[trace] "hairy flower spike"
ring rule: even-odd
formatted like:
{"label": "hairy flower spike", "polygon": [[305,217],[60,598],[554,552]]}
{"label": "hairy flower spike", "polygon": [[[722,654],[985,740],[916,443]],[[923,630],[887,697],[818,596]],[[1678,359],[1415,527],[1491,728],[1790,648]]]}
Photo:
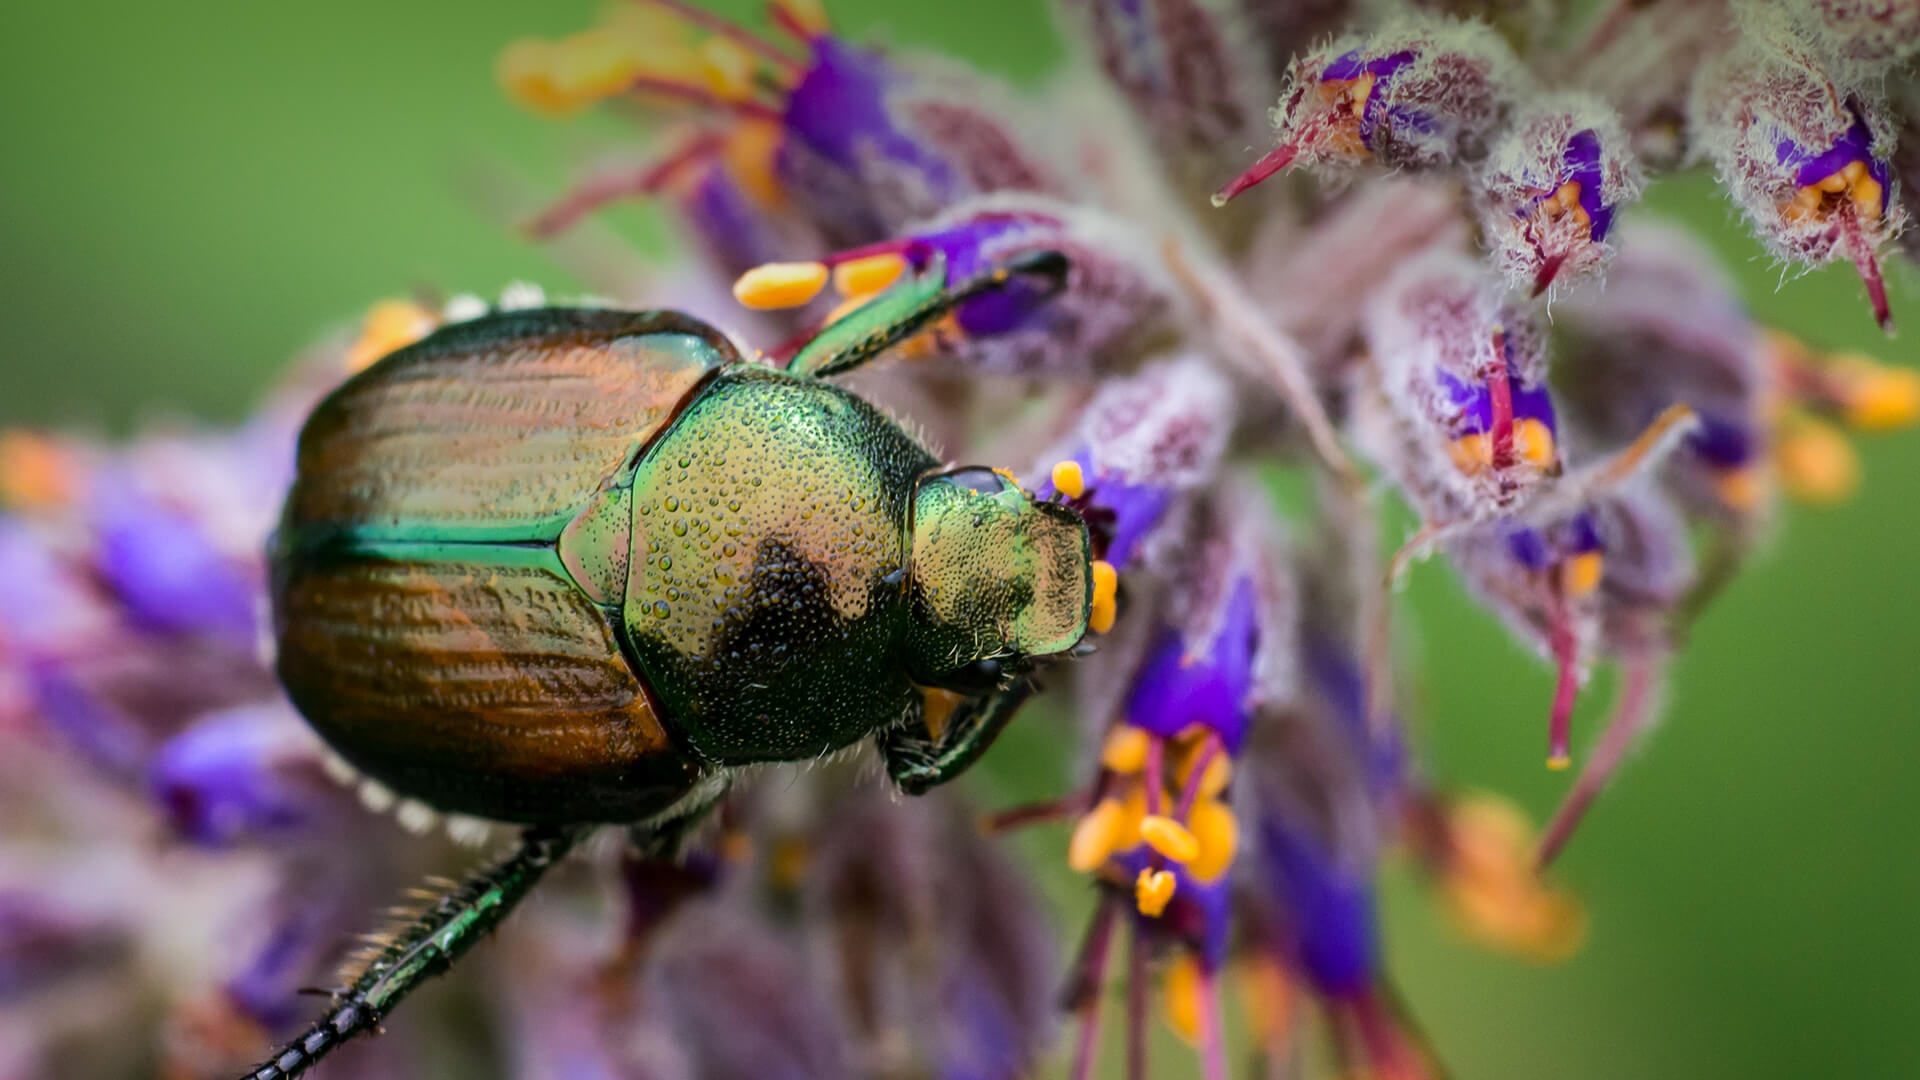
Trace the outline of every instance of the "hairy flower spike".
{"label": "hairy flower spike", "polygon": [[[1060,797],[979,817],[950,788],[905,800],[862,759],[736,771],[673,862],[656,857],[651,827],[612,831],[549,875],[563,902],[529,907],[486,947],[514,974],[455,995],[497,1017],[498,1072],[532,1075],[1022,1076],[1043,1070],[1056,1011],[1076,1018],[1073,1080],[1094,1076],[1110,982],[1125,982],[1126,1073],[1146,1077],[1152,990],[1208,1080],[1229,1078],[1220,988],[1240,985],[1258,1073],[1298,1071],[1312,1015],[1342,1072],[1394,1080],[1442,1076],[1390,993],[1375,903],[1383,858],[1404,844],[1469,937],[1536,960],[1565,956],[1586,927],[1579,905],[1543,875],[1658,716],[1670,655],[1766,531],[1776,492],[1833,500],[1860,479],[1851,437],[1920,423],[1920,373],[1767,332],[1698,247],[1627,212],[1647,170],[1710,158],[1775,254],[1805,264],[1852,259],[1874,289],[1883,248],[1920,251],[1899,196],[1920,183],[1920,84],[1909,76],[1916,0],[1609,0],[1573,22],[1542,0],[1061,0],[1091,59],[1036,93],[1017,93],[951,59],[868,47],[831,31],[819,0],[773,0],[761,31],[712,14],[705,0],[616,0],[590,29],[508,48],[498,71],[509,95],[546,114],[610,104],[653,133],[532,217],[527,230],[619,307],[706,319],[757,361],[834,379],[911,430],[937,460],[1030,463],[995,477],[1088,529],[1086,638],[1049,661],[987,655],[937,688],[897,689],[951,772],[1041,689],[1079,718],[1081,782]],[[532,326],[548,294],[518,282],[498,296],[376,304],[356,340],[330,340],[242,427],[143,434],[123,447],[29,429],[0,433],[0,847],[32,849],[26,881],[0,857],[0,1000],[59,1024],[0,1022],[0,1074],[144,1069],[171,1076],[235,1075],[294,1020],[359,918],[453,840],[479,845],[494,827],[362,774],[295,719],[274,676],[265,553],[290,481],[302,418],[347,375],[447,325],[499,313]],[[1510,805],[1432,788],[1399,713],[1425,695],[1397,685],[1390,580],[1430,549],[1555,673],[1544,750],[1571,782],[1539,838]],[[1064,986],[1044,921],[990,833],[1037,820],[1070,827],[1059,854],[1097,898]],[[336,1067],[378,1080],[463,1065],[425,995]],[[692,257],[643,274],[606,230],[559,235],[614,200],[663,199]],[[943,294],[957,305],[861,370],[830,365],[851,338]],[[1259,143],[1263,105],[1277,146],[1219,199],[1297,164],[1312,174],[1216,215],[1199,200]],[[1421,519],[1417,536],[1388,560],[1366,466],[1400,490]],[[435,410],[502,409],[536,427],[567,411],[534,381]],[[1611,716],[1597,738],[1574,728],[1575,694],[1601,664],[1619,670]],[[258,927],[188,965],[138,962]],[[474,596],[520,606],[504,579],[475,578]],[[884,731],[889,758],[921,731]],[[1267,489],[1287,474],[1286,522]]]}
{"label": "hairy flower spike", "polygon": [[1535,295],[1600,274],[1618,249],[1609,238],[1617,209],[1638,197],[1644,181],[1629,149],[1627,136],[1616,113],[1599,98],[1565,93],[1530,103],[1493,147],[1483,168],[1475,172],[1476,199],[1484,233],[1493,249],[1494,262],[1512,285],[1529,289]]}
{"label": "hairy flower spike", "polygon": [[1906,224],[1906,212],[1894,199],[1889,160],[1893,147],[1893,123],[1878,92],[1843,71],[1824,66],[1804,50],[1779,45],[1760,35],[1750,35],[1699,73],[1690,107],[1690,128],[1697,151],[1714,161],[1720,179],[1770,252],[1783,260],[1816,266],[1840,259],[1852,260],[1863,279],[1876,322],[1891,330],[1891,315],[1878,262],[1879,252]]}
{"label": "hairy flower spike", "polygon": [[1288,73],[1289,84],[1272,116],[1280,145],[1212,197],[1217,207],[1280,170],[1296,166],[1340,170],[1375,164],[1392,169],[1427,170],[1467,167],[1479,158],[1497,123],[1523,91],[1526,77],[1505,41],[1484,24],[1411,14],[1397,17],[1373,35],[1343,37],[1296,60]]}

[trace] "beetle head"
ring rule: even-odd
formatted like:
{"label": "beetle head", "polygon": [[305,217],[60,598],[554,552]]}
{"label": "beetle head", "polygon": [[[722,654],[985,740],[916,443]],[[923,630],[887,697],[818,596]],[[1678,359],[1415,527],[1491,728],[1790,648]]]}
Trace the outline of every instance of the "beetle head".
{"label": "beetle head", "polygon": [[1093,590],[1088,528],[1076,511],[1061,503],[1036,501],[1004,474],[979,467],[922,476],[915,493],[909,576],[912,618],[906,644],[909,673],[920,684],[968,692],[986,689],[1003,674],[1018,670],[1034,657],[1063,652],[1077,644],[1086,632]]}

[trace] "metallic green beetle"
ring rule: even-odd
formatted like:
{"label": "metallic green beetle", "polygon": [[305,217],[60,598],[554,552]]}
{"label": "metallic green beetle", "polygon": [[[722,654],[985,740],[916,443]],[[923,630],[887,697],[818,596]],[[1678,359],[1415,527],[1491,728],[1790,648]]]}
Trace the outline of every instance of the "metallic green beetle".
{"label": "metallic green beetle", "polygon": [[[357,374],[317,407],[300,436],[297,475],[272,552],[279,674],[297,708],[340,755],[398,793],[439,809],[532,825],[516,851],[451,892],[374,958],[321,1022],[250,1077],[268,1080],[301,1072],[466,950],[592,823],[632,823],[647,845],[668,850],[740,764],[813,758],[877,734],[892,777],[913,793],[955,776],[984,750],[1029,691],[1024,675],[1037,659],[1073,649],[1086,632],[1094,585],[1087,527],[1070,506],[1035,500],[988,469],[947,469],[889,418],[822,377],[852,369],[1015,272],[1063,279],[1065,259],[1047,252],[952,286],[938,257],[802,347],[783,371],[745,360],[718,330],[679,313],[574,309],[503,312],[443,329]],[[925,687],[968,695],[937,736],[920,719]]]}

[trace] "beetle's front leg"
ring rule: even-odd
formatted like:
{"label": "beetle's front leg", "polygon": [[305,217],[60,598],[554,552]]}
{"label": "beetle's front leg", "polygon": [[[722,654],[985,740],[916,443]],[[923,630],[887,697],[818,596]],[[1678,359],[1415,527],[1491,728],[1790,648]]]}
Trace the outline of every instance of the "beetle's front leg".
{"label": "beetle's front leg", "polygon": [[906,794],[919,795],[954,778],[971,766],[989,747],[1036,688],[1031,680],[1023,677],[1012,684],[958,705],[941,734],[933,738],[904,726],[880,735],[879,745],[891,777]]}

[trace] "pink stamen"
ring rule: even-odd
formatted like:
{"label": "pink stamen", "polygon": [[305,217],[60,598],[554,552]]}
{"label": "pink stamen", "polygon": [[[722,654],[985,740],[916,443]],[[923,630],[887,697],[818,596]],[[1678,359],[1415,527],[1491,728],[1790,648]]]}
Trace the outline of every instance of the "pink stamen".
{"label": "pink stamen", "polygon": [[702,87],[667,79],[650,76],[637,76],[629,83],[629,90],[637,93],[652,94],[677,99],[718,111],[776,124],[785,121],[782,112],[765,104],[725,99]]}
{"label": "pink stamen", "polygon": [[1143,780],[1147,813],[1151,815],[1160,815],[1165,795],[1163,786],[1164,768],[1164,738],[1158,735],[1151,735],[1148,742],[1143,772]]}
{"label": "pink stamen", "polygon": [[1353,1004],[1355,1017],[1373,1073],[1389,1080],[1425,1080],[1429,1072],[1421,1063],[1419,1056],[1400,1034],[1391,1018],[1387,1015],[1375,991],[1370,988],[1358,995]]}
{"label": "pink stamen", "polygon": [[766,39],[729,20],[680,0],[639,0],[665,9],[692,23],[739,44],[760,57],[793,73],[798,73],[804,67],[799,61]]}
{"label": "pink stamen", "polygon": [[1077,791],[1059,798],[1015,806],[990,815],[984,823],[985,830],[991,833],[1010,831],[1031,825],[1066,820],[1087,812],[1097,802],[1100,784],[1087,790]]}
{"label": "pink stamen", "polygon": [[1182,822],[1187,821],[1197,800],[1202,779],[1213,760],[1222,752],[1223,748],[1217,735],[1209,734],[1197,754],[1182,790],[1174,818]]}
{"label": "pink stamen", "polygon": [[1295,144],[1283,144],[1260,158],[1255,164],[1235,178],[1213,196],[1212,201],[1215,206],[1222,206],[1245,191],[1261,183],[1274,174],[1288,167],[1298,154]]}
{"label": "pink stamen", "polygon": [[1555,254],[1547,257],[1536,277],[1532,294],[1536,298],[1546,292],[1566,261],[1566,256],[1562,254]]}
{"label": "pink stamen", "polygon": [[1556,687],[1550,722],[1549,741],[1549,762],[1565,762],[1570,760],[1570,720],[1578,692],[1575,647],[1571,618],[1556,570],[1552,587],[1554,596],[1551,616],[1552,622],[1549,639],[1557,670]]}
{"label": "pink stamen", "polygon": [[1066,1008],[1080,1012],[1080,1024],[1071,1074],[1072,1080],[1087,1080],[1097,1059],[1102,999],[1102,988],[1118,903],[1110,893],[1102,901],[1096,911],[1075,966],[1076,974],[1069,983],[1064,998]]}
{"label": "pink stamen", "polygon": [[1868,248],[1860,227],[1856,209],[1849,203],[1841,209],[1840,219],[1851,257],[1865,286],[1876,322],[1884,333],[1892,334],[1893,330],[1890,306],[1884,282],[1874,253]]}
{"label": "pink stamen", "polygon": [[1198,1000],[1200,1035],[1203,1066],[1206,1080],[1227,1080],[1224,1041],[1218,998],[1217,983],[1205,963],[1199,963]]}
{"label": "pink stamen", "polygon": [[1647,727],[1653,713],[1651,706],[1661,664],[1655,659],[1643,658],[1628,665],[1621,699],[1601,741],[1584,767],[1579,778],[1543,832],[1535,864],[1541,870],[1548,868],[1561,852],[1627,752]]}
{"label": "pink stamen", "polygon": [[802,25],[794,15],[779,3],[769,3],[766,8],[767,16],[772,23],[797,41],[810,45],[815,35]]}
{"label": "pink stamen", "polygon": [[535,238],[547,238],[561,232],[592,212],[620,199],[657,194],[689,167],[712,160],[724,145],[723,139],[716,134],[708,133],[695,137],[663,159],[634,174],[609,174],[584,181],[528,224],[527,229]]}
{"label": "pink stamen", "polygon": [[1490,417],[1492,445],[1492,464],[1495,469],[1506,469],[1514,464],[1514,442],[1513,435],[1514,419],[1510,375],[1506,355],[1504,330],[1495,330],[1492,339],[1494,359],[1485,378],[1490,396]]}
{"label": "pink stamen", "polygon": [[1141,928],[1141,919],[1129,919],[1129,939],[1127,989],[1126,1067],[1125,1074],[1127,1080],[1147,1080],[1147,1048],[1146,1035],[1148,946]]}

